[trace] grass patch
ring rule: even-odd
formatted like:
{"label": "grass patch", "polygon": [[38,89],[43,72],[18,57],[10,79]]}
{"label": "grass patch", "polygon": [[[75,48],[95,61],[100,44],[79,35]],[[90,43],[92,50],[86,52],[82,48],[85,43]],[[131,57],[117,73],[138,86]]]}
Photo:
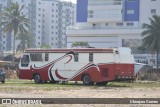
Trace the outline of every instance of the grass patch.
{"label": "grass patch", "polygon": [[28,80],[12,79],[6,79],[6,83],[5,84],[1,84],[0,82],[0,91],[3,92],[11,92],[9,93],[16,92],[29,92],[30,90],[45,91],[62,90],[79,90],[84,88],[93,89],[102,89],[106,88],[104,89],[111,88],[129,88],[127,87],[132,88],[149,88],[160,87],[160,82],[136,82],[132,83],[122,82],[110,82],[105,86],[99,86],[95,85],[87,86],[82,84],[82,82],[78,82],[78,84],[76,84],[73,82],[68,82],[64,84],[59,83],[59,84],[46,83],[38,84],[34,83],[34,81],[32,80]]}

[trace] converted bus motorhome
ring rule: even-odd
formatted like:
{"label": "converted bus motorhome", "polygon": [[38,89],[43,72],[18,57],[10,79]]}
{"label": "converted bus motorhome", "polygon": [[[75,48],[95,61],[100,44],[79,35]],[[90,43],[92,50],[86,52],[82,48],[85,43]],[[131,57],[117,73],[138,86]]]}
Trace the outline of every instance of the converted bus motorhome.
{"label": "converted bus motorhome", "polygon": [[67,81],[83,81],[83,84],[88,85],[95,83],[103,85],[107,84],[108,81],[133,80],[134,78],[134,59],[130,49],[128,48],[113,48],[105,49],[87,48],[84,48],[80,49],[29,49],[25,51],[21,58],[19,66],[19,70],[18,74],[20,79],[30,79],[30,80],[34,79],[35,83],[39,83],[49,81],[54,83],[55,82],[62,81],[60,82]]}

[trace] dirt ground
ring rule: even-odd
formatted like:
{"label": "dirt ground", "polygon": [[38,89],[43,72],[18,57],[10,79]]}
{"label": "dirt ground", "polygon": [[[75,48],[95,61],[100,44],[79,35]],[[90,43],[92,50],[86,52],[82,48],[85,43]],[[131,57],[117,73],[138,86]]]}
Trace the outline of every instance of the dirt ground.
{"label": "dirt ground", "polygon": [[[156,83],[156,85],[146,86],[133,86],[132,88],[132,84],[128,86],[124,85],[116,86],[118,85],[112,86],[84,86],[80,85],[76,86],[75,85],[63,86],[64,85],[57,86],[51,85],[47,86],[47,85],[42,87],[37,85],[34,86],[34,84],[28,85],[21,85],[23,86],[15,85],[6,85],[0,84],[0,98],[160,98],[160,83]],[[160,107],[160,105],[135,105],[130,104],[128,105],[112,104],[108,105],[102,104],[66,104],[61,105],[55,104],[57,105],[53,105],[49,104],[51,105],[24,105],[22,106],[27,107],[31,106],[42,107],[44,106],[49,107],[62,107],[60,106],[67,107]],[[2,106],[5,107],[11,106],[11,105],[4,105],[0,105],[0,107]],[[17,107],[21,107],[22,105],[13,105],[12,106]],[[134,82],[133,85],[135,85]]]}

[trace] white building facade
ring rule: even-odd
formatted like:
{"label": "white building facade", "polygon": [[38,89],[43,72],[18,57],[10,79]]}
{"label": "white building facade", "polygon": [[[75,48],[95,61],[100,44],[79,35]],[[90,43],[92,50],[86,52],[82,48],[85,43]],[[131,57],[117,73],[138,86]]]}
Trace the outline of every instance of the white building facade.
{"label": "white building facade", "polygon": [[[126,46],[133,47],[139,47],[141,44],[142,37],[141,36],[141,32],[143,31],[142,26],[143,23],[149,23],[148,17],[149,18],[151,18],[154,14],[160,15],[160,9],[159,4],[160,6],[160,0],[88,0],[87,11],[87,21],[78,22],[77,21],[76,26],[68,27],[67,33],[68,37],[67,46],[70,47],[73,42],[78,41],[88,41],[89,45],[92,47],[102,48],[113,47],[128,47]],[[80,1],[80,0],[77,1],[77,6],[82,5]]]}
{"label": "white building facade", "polygon": [[[138,52],[137,48],[141,46],[142,42],[142,38],[141,34],[144,29],[142,28],[142,24],[144,23],[148,23],[149,25],[149,18],[152,18],[153,15],[160,15],[160,0],[86,0],[77,0],[77,21],[76,26],[74,26],[68,27],[67,32],[67,47],[71,47],[72,43],[78,41],[87,41],[91,47],[99,48],[118,47],[131,47],[131,48],[135,55],[135,59],[137,62],[141,62],[150,64],[152,63],[156,64],[156,56],[148,54],[145,55],[141,54],[137,54]],[[78,14],[81,9],[78,8],[82,7],[87,9],[85,10],[87,11],[83,10],[84,14]],[[85,6],[83,5],[86,4]]]}
{"label": "white building facade", "polygon": [[66,37],[66,27],[68,26],[72,26],[74,25],[76,20],[75,19],[75,13],[76,5],[70,2],[61,1],[57,0],[37,0],[36,5],[37,5],[36,12],[37,16],[36,17],[36,39],[35,37],[36,43],[36,47],[40,47],[42,45],[48,45],[53,48],[62,48],[66,47],[67,40]]}

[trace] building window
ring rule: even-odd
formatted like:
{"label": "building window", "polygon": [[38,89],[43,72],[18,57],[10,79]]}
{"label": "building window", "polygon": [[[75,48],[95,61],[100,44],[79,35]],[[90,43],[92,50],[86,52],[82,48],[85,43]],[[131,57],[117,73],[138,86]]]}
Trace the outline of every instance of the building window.
{"label": "building window", "polygon": [[78,59],[79,55],[78,53],[75,53],[74,57],[74,61],[77,62],[78,62],[78,61],[79,57]]}
{"label": "building window", "polygon": [[89,62],[93,62],[93,53],[89,53]]}
{"label": "building window", "polygon": [[156,9],[151,9],[151,14],[156,14]]}
{"label": "building window", "polygon": [[127,14],[134,14],[134,10],[127,10]]}
{"label": "building window", "polygon": [[123,23],[116,23],[116,26],[123,26]]}
{"label": "building window", "polygon": [[127,23],[127,26],[133,26],[135,24],[133,23]]}

